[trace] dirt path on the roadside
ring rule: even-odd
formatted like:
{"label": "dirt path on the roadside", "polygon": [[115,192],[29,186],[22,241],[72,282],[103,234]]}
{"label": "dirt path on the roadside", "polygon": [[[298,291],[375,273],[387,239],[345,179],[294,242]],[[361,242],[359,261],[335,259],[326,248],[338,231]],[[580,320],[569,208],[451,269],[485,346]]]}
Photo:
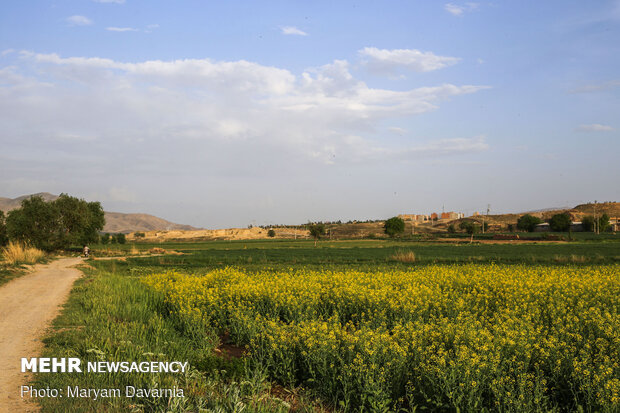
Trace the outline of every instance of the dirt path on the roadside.
{"label": "dirt path on the roadside", "polygon": [[82,262],[82,258],[63,258],[46,265],[37,265],[32,273],[13,280],[0,287],[0,412],[28,412],[37,410],[37,406],[32,402],[20,397],[20,386],[28,384],[29,376],[21,372],[21,357],[37,357],[42,348],[41,338],[52,320],[57,316],[62,305],[66,300],[73,284],[82,274],[79,270],[70,267]]}

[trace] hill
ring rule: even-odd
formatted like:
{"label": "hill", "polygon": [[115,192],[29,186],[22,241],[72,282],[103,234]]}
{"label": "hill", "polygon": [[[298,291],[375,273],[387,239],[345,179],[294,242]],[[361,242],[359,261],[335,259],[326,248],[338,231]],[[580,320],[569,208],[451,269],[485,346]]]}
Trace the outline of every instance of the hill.
{"label": "hill", "polygon": [[[150,231],[186,230],[188,231],[197,230],[197,228],[187,225],[177,224],[155,216],[147,214],[137,213],[128,214],[116,212],[111,212],[105,211],[105,217],[106,223],[103,230],[104,232],[117,233],[143,232]],[[34,196],[41,196],[45,201],[49,202],[58,198],[58,196],[46,192],[22,196],[12,199],[10,198],[0,197],[0,210],[7,212],[13,209],[20,207],[23,200]]]}

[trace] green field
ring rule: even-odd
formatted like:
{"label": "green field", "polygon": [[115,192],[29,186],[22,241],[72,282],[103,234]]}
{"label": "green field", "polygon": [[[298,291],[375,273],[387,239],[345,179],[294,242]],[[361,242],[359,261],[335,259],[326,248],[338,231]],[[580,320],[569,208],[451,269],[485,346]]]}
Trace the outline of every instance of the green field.
{"label": "green field", "polygon": [[[40,399],[44,411],[246,411],[414,411],[426,409],[452,411],[547,411],[552,410],[619,411],[620,344],[620,326],[619,281],[620,243],[612,239],[549,244],[448,244],[425,242],[379,240],[321,241],[316,248],[313,241],[237,241],[93,246],[94,256],[105,247],[127,253],[133,248],[145,251],[155,246],[184,254],[89,262],[85,277],[78,281],[66,307],[46,341],[46,354],[53,357],[72,356],[84,360],[184,360],[193,366],[189,374],[75,374],[37,375],[37,386],[64,387],[71,384],[92,388],[174,386],[186,389],[185,398]],[[413,251],[415,262],[402,262],[393,258],[399,253]],[[531,353],[535,343],[553,346],[554,352]],[[310,347],[310,338],[323,335],[322,347]],[[482,370],[467,360],[474,356],[485,360]],[[589,378],[578,372],[585,369],[591,374]],[[426,299],[415,294],[427,290]],[[343,344],[350,343],[350,350],[342,351]],[[216,294],[204,299],[206,290]],[[338,300],[325,300],[335,294]]]}

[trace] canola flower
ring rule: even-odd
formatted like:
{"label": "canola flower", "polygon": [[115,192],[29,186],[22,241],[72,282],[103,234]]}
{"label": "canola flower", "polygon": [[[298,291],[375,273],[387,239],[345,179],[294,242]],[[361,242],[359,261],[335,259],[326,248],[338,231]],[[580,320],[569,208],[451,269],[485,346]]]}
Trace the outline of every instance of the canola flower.
{"label": "canola flower", "polygon": [[389,411],[420,406],[437,409],[458,407],[469,411],[492,410],[522,411],[590,409],[600,411],[620,411],[620,265],[596,266],[517,266],[486,264],[420,266],[410,270],[380,270],[374,272],[295,269],[249,273],[233,268],[215,270],[201,276],[174,272],[149,275],[143,279],[146,284],[163,293],[178,315],[191,324],[207,324],[221,331],[227,331],[238,344],[247,346],[253,361],[266,367],[274,378],[288,385],[305,385],[345,410]]}

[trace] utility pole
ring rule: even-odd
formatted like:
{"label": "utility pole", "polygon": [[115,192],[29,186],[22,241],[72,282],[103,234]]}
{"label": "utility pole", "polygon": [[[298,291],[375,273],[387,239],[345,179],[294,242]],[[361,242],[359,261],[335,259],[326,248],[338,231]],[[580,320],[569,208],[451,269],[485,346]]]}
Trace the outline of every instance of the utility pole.
{"label": "utility pole", "polygon": [[597,204],[597,200],[595,200],[594,203],[594,232],[597,234],[599,234],[599,225],[596,208]]}

